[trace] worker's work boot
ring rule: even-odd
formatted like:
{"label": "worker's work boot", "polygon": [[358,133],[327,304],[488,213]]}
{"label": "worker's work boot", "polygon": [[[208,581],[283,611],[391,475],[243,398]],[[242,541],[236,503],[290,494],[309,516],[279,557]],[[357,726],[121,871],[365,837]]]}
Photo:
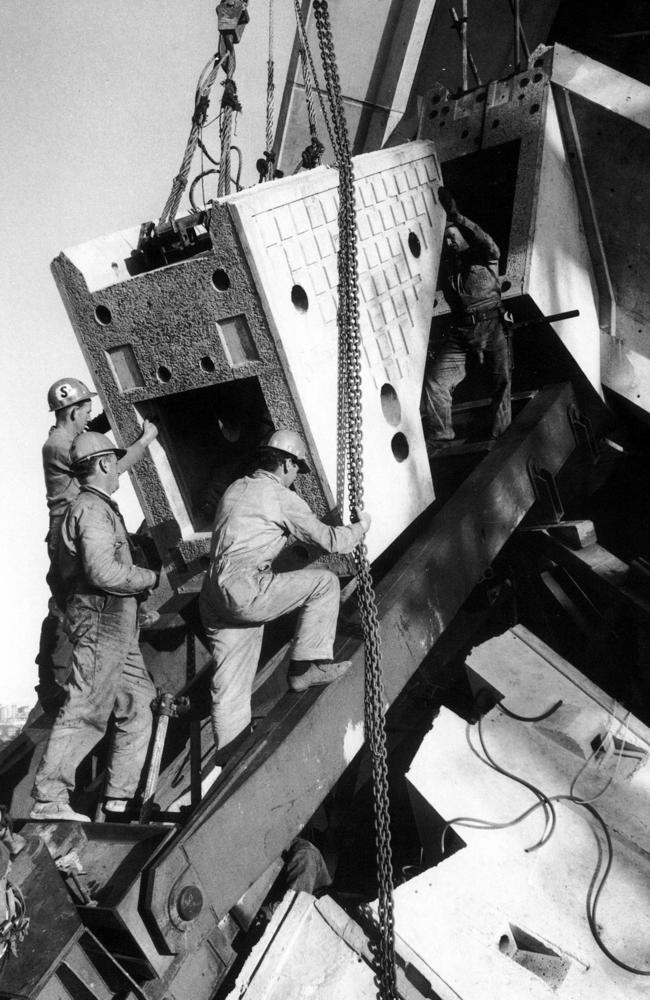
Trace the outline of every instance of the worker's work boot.
{"label": "worker's work boot", "polygon": [[30,812],[30,819],[35,820],[91,822],[90,817],[76,812],[71,807],[68,802],[60,801],[53,802],[35,802]]}
{"label": "worker's work boot", "polygon": [[320,661],[291,661],[288,677],[288,682],[291,690],[298,692],[303,691],[310,687],[330,684],[344,675],[351,666],[351,661],[347,660],[338,662],[327,660]]}

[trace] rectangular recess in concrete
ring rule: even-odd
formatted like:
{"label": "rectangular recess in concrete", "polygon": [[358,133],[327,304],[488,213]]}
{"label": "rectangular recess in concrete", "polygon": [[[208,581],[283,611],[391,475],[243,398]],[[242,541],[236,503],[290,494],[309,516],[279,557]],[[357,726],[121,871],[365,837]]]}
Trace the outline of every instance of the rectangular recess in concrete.
{"label": "rectangular recess in concrete", "polygon": [[137,362],[133,349],[129,344],[107,348],[106,354],[115,376],[116,381],[122,392],[144,386],[144,378]]}
{"label": "rectangular recess in concrete", "polygon": [[[152,449],[152,458],[165,485],[178,523],[199,532],[210,532],[219,499],[234,480],[245,473],[253,455],[257,441],[271,430],[272,424],[259,380],[254,376],[159,397],[140,403],[136,407],[142,418],[155,418],[159,426],[160,449]],[[170,475],[176,487],[171,489]]]}
{"label": "rectangular recess in concrete", "polygon": [[226,356],[232,368],[236,368],[250,361],[259,361],[259,355],[249,329],[246,318],[243,314],[220,320],[215,324]]}

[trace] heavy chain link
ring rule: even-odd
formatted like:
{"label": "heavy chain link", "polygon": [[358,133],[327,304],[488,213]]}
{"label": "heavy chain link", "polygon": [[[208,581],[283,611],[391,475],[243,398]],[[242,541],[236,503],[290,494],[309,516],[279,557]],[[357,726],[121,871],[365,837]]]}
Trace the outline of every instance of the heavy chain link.
{"label": "heavy chain link", "polygon": [[[339,170],[338,328],[339,335],[339,450],[347,461],[348,500],[352,513],[363,508],[362,406],[361,399],[361,353],[354,174],[348,133],[330,23],[327,0],[314,0],[313,6],[328,97],[332,114],[334,148]],[[357,574],[357,589],[364,642],[365,664],[365,696],[364,700],[365,732],[371,755],[373,775],[373,794],[378,866],[378,909],[380,937],[377,959],[377,983],[380,1000],[397,1000],[394,947],[393,884],[383,683],[378,616],[366,546],[362,541],[355,551]]]}

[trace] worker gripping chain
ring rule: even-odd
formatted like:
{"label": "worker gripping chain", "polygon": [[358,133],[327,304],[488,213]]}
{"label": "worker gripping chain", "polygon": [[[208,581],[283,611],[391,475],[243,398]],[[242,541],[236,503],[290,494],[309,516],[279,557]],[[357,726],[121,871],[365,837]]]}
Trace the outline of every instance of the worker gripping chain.
{"label": "worker gripping chain", "polygon": [[249,731],[251,720],[251,693],[261,648],[264,624],[292,611],[300,611],[290,653],[289,687],[296,692],[337,680],[350,668],[350,661],[337,662],[332,657],[340,599],[339,579],[325,567],[313,566],[289,572],[274,572],[273,563],[291,537],[329,553],[350,553],[361,540],[370,526],[370,516],[360,511],[358,523],[330,528],[320,521],[302,498],[290,489],[299,474],[309,473],[305,444],[295,431],[275,430],[260,451],[257,471],[233,483],[224,493],[216,512],[209,564],[200,598],[200,613],[215,667],[211,685],[212,719],[218,764],[223,764],[236,744]]}

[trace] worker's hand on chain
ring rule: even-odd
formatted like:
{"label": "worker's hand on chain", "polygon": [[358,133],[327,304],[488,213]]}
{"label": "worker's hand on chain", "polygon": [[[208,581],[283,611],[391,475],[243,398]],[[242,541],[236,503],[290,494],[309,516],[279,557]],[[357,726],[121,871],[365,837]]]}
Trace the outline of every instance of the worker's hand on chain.
{"label": "worker's hand on chain", "polygon": [[152,422],[145,419],[143,423],[143,428],[140,440],[143,445],[148,445],[157,438],[159,432],[157,426]]}
{"label": "worker's hand on chain", "polygon": [[368,531],[371,524],[371,516],[366,512],[362,510],[357,510],[357,517],[360,524],[363,530],[364,534]]}
{"label": "worker's hand on chain", "polygon": [[441,186],[438,190],[438,197],[442,207],[450,218],[456,217],[459,213],[454,199],[450,192],[446,188]]}

